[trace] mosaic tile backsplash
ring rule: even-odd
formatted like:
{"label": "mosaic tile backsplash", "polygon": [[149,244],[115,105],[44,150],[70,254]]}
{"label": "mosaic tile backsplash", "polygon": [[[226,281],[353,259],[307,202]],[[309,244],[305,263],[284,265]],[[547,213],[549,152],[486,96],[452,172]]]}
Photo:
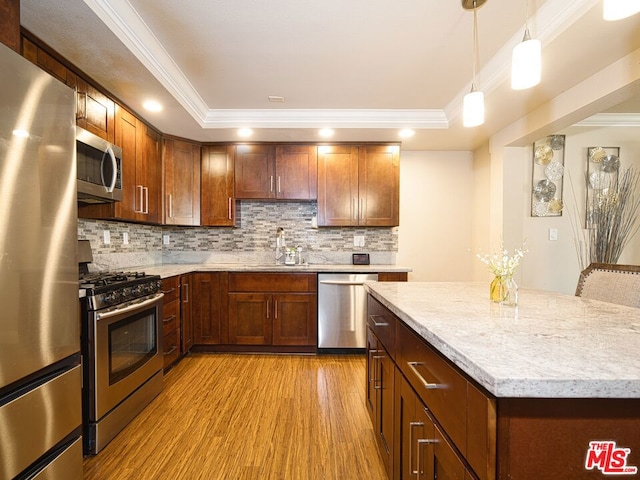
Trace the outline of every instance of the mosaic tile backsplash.
{"label": "mosaic tile backsplash", "polygon": [[[125,268],[140,265],[153,265],[165,263],[267,263],[274,261],[276,229],[281,226],[284,230],[287,246],[301,246],[306,260],[310,263],[350,263],[352,252],[369,252],[373,264],[394,264],[398,245],[397,228],[379,227],[358,227],[312,228],[312,219],[317,213],[317,202],[263,202],[241,201],[241,228],[217,227],[189,227],[153,226],[107,221],[78,219],[78,238],[90,241],[94,256],[93,269]],[[353,247],[355,235],[365,237],[365,247]],[[103,244],[103,230],[110,231],[111,244]],[[163,245],[163,237],[169,235],[169,245]],[[122,243],[125,232],[128,236],[128,244]]]}

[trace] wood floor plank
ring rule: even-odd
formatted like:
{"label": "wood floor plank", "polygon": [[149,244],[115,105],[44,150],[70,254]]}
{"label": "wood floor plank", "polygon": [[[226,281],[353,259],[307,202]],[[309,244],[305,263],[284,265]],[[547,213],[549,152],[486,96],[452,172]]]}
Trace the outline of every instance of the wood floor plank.
{"label": "wood floor plank", "polygon": [[163,392],[97,456],[84,458],[84,480],[157,479],[260,480],[333,480],[354,479],[387,480],[365,405],[365,358],[358,355],[332,356],[194,354],[185,358],[166,375]]}

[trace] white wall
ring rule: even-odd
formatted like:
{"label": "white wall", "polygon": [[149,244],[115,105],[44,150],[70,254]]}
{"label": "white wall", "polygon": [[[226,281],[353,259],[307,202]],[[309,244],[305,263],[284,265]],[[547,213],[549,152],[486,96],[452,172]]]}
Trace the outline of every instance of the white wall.
{"label": "white wall", "polygon": [[401,156],[400,181],[400,225],[398,233],[398,246],[397,263],[414,269],[409,275],[409,281],[469,281],[472,277],[472,263],[474,259],[471,250],[472,210],[474,186],[473,159],[472,152],[403,151]]}

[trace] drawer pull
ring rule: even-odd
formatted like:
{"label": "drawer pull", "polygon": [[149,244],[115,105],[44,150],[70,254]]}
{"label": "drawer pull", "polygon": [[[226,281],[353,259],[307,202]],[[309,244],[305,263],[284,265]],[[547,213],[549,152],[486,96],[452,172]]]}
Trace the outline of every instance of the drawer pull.
{"label": "drawer pull", "polygon": [[176,315],[172,315],[168,317],[164,319],[163,318],[163,323],[169,323],[173,321],[176,317]]}
{"label": "drawer pull", "polygon": [[418,371],[415,367],[419,365],[423,365],[423,363],[419,362],[407,362],[408,365],[413,372],[415,374],[426,389],[435,389],[439,388],[439,385],[435,383],[431,383],[427,382],[424,378]]}
{"label": "drawer pull", "polygon": [[[410,422],[409,427],[409,442],[410,446],[409,451],[409,466],[411,473],[411,475],[418,474],[419,462],[415,471],[413,468],[413,431],[414,427],[420,427],[424,426],[424,422]],[[419,460],[419,455],[418,458]]]}
{"label": "drawer pull", "polygon": [[173,346],[166,352],[164,352],[164,355],[167,356],[172,354],[177,348],[177,346]]}
{"label": "drawer pull", "polygon": [[389,326],[389,323],[387,322],[376,322],[375,318],[380,317],[382,316],[378,315],[373,315],[373,314],[369,316],[373,323],[375,327],[384,327]]}
{"label": "drawer pull", "polygon": [[172,288],[168,290],[163,290],[163,292],[166,296],[167,295],[174,292],[176,289],[174,288]]}
{"label": "drawer pull", "polygon": [[[412,471],[412,473],[418,474],[418,478],[419,477],[424,475],[424,471],[417,472],[420,468],[420,453],[422,445],[431,444],[437,443],[437,440],[433,439],[418,439],[417,442],[417,469],[416,471]],[[432,476],[431,476],[431,478],[436,478]]]}

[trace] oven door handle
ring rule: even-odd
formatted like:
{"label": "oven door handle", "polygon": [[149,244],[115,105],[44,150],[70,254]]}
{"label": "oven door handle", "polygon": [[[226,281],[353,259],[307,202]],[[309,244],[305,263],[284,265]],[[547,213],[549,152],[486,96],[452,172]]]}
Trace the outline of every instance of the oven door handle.
{"label": "oven door handle", "polygon": [[152,304],[164,296],[164,293],[158,293],[147,299],[141,302],[130,304],[125,307],[119,308],[109,312],[101,313],[96,314],[96,320],[106,319],[114,316],[128,313],[143,308]]}

